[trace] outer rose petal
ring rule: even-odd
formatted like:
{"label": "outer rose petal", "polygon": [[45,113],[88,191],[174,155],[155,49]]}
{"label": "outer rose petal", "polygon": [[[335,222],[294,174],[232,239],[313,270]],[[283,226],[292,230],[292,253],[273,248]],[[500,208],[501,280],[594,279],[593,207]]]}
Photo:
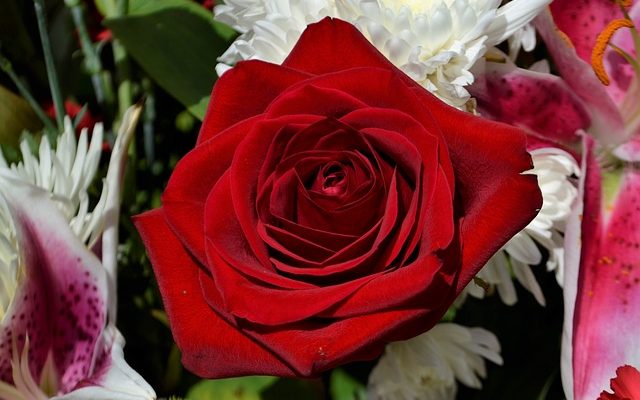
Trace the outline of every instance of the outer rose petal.
{"label": "outer rose petal", "polygon": [[[587,129],[591,123],[590,117],[582,102],[561,78],[549,74],[545,74],[518,68],[514,65],[510,64],[487,62],[485,66],[485,74],[477,78],[476,83],[470,87],[470,92],[478,101],[479,109],[482,115],[503,122],[522,127],[539,136],[568,145],[575,143],[580,137],[575,133],[580,129]],[[556,117],[562,115],[561,119]]]}
{"label": "outer rose petal", "polygon": [[296,45],[283,63],[282,66],[316,75],[331,73],[359,67],[396,69],[357,29],[347,22],[327,17],[318,23],[310,24],[302,34]]}
{"label": "outer rose petal", "polygon": [[152,262],[176,342],[182,353],[182,361],[185,366],[195,373],[203,377],[223,377],[255,374],[259,373],[283,376],[295,376],[293,370],[270,352],[243,334],[216,314],[204,300],[198,278],[201,268],[189,254],[168,226],[162,209],[157,209],[135,217],[134,222],[142,237]]}
{"label": "outer rose petal", "polygon": [[60,375],[60,390],[67,392],[75,387],[78,382],[90,375],[94,350],[105,323],[106,313],[106,274],[99,261],[73,233],[65,219],[50,199],[48,193],[0,173],[0,186],[11,189],[3,192],[13,216],[24,264],[25,277],[0,327],[0,380],[11,383],[11,355],[12,341],[16,339],[20,351],[28,334],[30,344],[30,367],[32,375],[38,380],[47,355],[52,352],[56,369]]}
{"label": "outer rose petal", "polygon": [[[240,63],[219,78],[213,89],[209,104],[198,139],[197,144],[198,146],[225,129],[237,123],[262,113],[270,102],[285,89],[295,83],[311,77],[303,72],[260,61],[246,61]],[[251,87],[251,93],[248,97],[246,92],[237,89]]]}
{"label": "outer rose petal", "polygon": [[[505,124],[481,119],[448,106],[440,102],[435,102],[429,93],[416,86],[414,92],[437,120],[449,149],[450,156],[456,179],[456,216],[459,220],[462,250],[462,262],[458,285],[458,292],[462,290],[500,247],[521,230],[533,219],[541,207],[542,199],[535,176],[521,174],[533,168],[532,162],[526,150],[526,137],[520,130]],[[501,154],[500,159],[487,160],[486,155]]]}

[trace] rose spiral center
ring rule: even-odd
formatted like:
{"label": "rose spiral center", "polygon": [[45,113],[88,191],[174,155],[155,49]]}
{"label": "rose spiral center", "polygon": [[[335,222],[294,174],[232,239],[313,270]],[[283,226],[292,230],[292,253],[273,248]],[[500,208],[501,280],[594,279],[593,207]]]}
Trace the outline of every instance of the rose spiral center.
{"label": "rose spiral center", "polygon": [[332,162],[323,167],[318,175],[317,180],[321,182],[321,191],[326,194],[331,195],[339,195],[345,192],[347,184],[346,176],[346,172],[343,165],[337,162]]}

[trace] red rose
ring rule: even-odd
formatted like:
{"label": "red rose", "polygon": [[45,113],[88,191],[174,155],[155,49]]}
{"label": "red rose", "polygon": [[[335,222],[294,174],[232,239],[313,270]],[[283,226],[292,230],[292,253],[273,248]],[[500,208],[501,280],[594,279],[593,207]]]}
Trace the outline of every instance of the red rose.
{"label": "red rose", "polygon": [[338,20],[326,19],[309,27],[282,66],[256,61],[241,62],[216,83],[197,145],[177,166],[163,196],[163,206],[135,219],[152,261],[176,341],[182,352],[184,366],[201,376],[220,377],[249,374],[312,376],[343,363],[377,357],[388,342],[410,338],[427,330],[437,322],[460,291],[499,248],[534,217],[542,201],[534,176],[520,174],[533,166],[525,148],[525,135],[515,128],[478,118],[446,106],[395,68],[352,26]]}

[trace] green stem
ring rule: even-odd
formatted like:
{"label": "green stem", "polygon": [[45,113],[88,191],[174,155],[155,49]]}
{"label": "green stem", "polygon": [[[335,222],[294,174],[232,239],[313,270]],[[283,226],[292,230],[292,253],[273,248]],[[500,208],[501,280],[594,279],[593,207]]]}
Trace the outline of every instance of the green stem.
{"label": "green stem", "polygon": [[112,105],[114,98],[113,92],[110,86],[110,80],[106,73],[103,69],[101,61],[97,51],[89,35],[85,21],[85,16],[84,7],[80,0],[64,0],[70,11],[79,36],[81,47],[84,57],[84,64],[87,71],[91,76],[97,101],[102,104],[104,102]]}
{"label": "green stem", "polygon": [[64,127],[63,119],[66,112],[64,107],[64,103],[55,67],[51,44],[49,38],[43,0],[34,0],[34,4],[43,51],[47,72],[51,93],[56,113],[56,119],[58,126],[58,132],[62,132]]}
{"label": "green stem", "polygon": [[30,105],[33,110],[44,125],[47,130],[53,132],[57,132],[57,129],[50,119],[16,74],[13,69],[12,65],[9,60],[0,53],[0,67],[10,78],[18,90],[20,94]]}

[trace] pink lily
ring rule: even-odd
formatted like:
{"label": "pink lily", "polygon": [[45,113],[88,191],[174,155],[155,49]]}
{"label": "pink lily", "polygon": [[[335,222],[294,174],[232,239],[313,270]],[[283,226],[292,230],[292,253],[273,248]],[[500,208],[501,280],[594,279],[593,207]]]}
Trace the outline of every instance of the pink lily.
{"label": "pink lily", "polygon": [[[580,182],[580,204],[576,204],[565,233],[565,267],[564,282],[565,320],[563,336],[562,379],[567,398],[579,400],[614,399],[603,392],[616,375],[616,370],[624,365],[640,368],[640,263],[640,172],[636,164],[640,159],[640,73],[638,69],[637,32],[629,29],[632,19],[637,29],[640,24],[640,2],[627,3],[629,20],[608,25],[614,19],[622,20],[626,17],[617,2],[609,0],[555,0],[547,11],[535,19],[535,25],[544,40],[562,78],[546,73],[519,69],[507,63],[487,63],[484,78],[473,94],[478,97],[480,110],[486,115],[524,127],[547,143],[552,142],[580,152],[580,144],[582,140],[582,170]],[[640,375],[624,374],[613,383],[620,389],[619,382],[637,379]],[[609,78],[610,86],[602,85],[594,71],[605,81]],[[627,28],[614,33],[615,26]]]}
{"label": "pink lily", "polygon": [[[152,399],[156,397],[150,386],[123,360],[124,339],[115,327],[115,297],[112,260],[118,238],[113,235],[117,222],[122,167],[139,109],[131,109],[128,114],[115,145],[106,182],[109,192],[104,195],[92,213],[87,212],[86,187],[92,180],[101,146],[101,132],[99,127],[94,131],[95,137],[87,147],[86,130],[76,145],[72,126],[59,138],[57,152],[51,152],[46,141],[41,145],[39,161],[33,161],[26,152],[24,163],[10,168],[0,156],[0,400],[81,399]],[[102,235],[102,262],[90,249]],[[104,234],[100,233],[100,220],[104,225]]]}

